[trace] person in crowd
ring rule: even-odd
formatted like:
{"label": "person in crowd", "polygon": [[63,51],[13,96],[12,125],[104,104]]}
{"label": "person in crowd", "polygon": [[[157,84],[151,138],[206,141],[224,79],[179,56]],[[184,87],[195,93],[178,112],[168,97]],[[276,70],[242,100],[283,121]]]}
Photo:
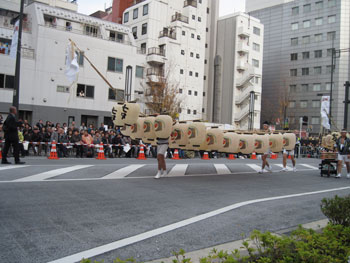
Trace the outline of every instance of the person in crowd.
{"label": "person in crowd", "polygon": [[79,130],[80,132],[86,130],[87,128],[84,122],[82,122],[81,127],[80,125]]}
{"label": "person in crowd", "polygon": [[84,145],[83,147],[84,153],[85,153],[87,157],[93,157],[94,155],[94,149],[90,147],[93,143],[93,137],[89,134],[87,130],[85,130],[83,135],[82,137],[82,141]]}
{"label": "person in crowd", "polygon": [[131,144],[130,157],[138,158],[136,157],[138,157],[139,145],[139,140],[131,140]]}
{"label": "person in crowd", "polygon": [[35,125],[39,128],[40,132],[44,126],[43,121],[44,120],[39,120],[39,122]]}
{"label": "person in crowd", "polygon": [[78,129],[75,129],[74,128],[72,137],[70,139],[70,143],[74,144],[73,145],[73,147],[76,151],[76,158],[80,158],[79,157],[83,158],[83,148],[80,134]]}
{"label": "person in crowd", "polygon": [[4,138],[3,124],[0,124],[0,140],[3,140]]}
{"label": "person in crowd", "polygon": [[104,149],[104,153],[106,157],[110,157],[111,155],[111,149],[109,145],[110,144],[111,144],[110,138],[108,133],[106,132],[102,133],[101,134],[101,139],[104,146],[103,145]]}
{"label": "person in crowd", "polygon": [[11,164],[7,159],[7,155],[10,147],[12,146],[14,150],[14,154],[15,164],[24,164],[24,162],[21,162],[19,156],[19,142],[18,131],[18,127],[20,127],[22,123],[18,122],[16,116],[17,112],[17,108],[12,106],[9,110],[9,114],[6,119],[3,125],[4,134],[5,140],[5,144],[4,148],[2,152],[2,164]]}
{"label": "person in crowd", "polygon": [[30,127],[31,130],[32,128],[32,127],[28,122],[28,120],[24,120],[23,124],[24,126],[24,127],[28,128],[26,127]]}
{"label": "person in crowd", "polygon": [[21,154],[21,157],[25,157],[26,156],[26,152],[24,148],[23,141],[24,143],[24,137],[22,132],[20,131],[22,130],[18,130],[19,144],[19,150]]}
{"label": "person in crowd", "polygon": [[[94,132],[94,128],[93,124],[90,124],[88,128],[88,133],[91,134],[93,133],[91,132]],[[92,135],[92,136],[93,136],[94,135]]]}
{"label": "person in crowd", "polygon": [[123,152],[123,148],[125,144],[123,139],[121,135],[119,134],[117,134],[112,140],[112,144],[115,146],[112,146],[112,150],[113,149],[115,153],[115,157],[118,158],[116,157],[120,158],[122,156]]}
{"label": "person in crowd", "polygon": [[45,154],[46,156],[49,148],[48,145],[49,141],[50,143],[51,137],[52,129],[51,127],[45,128],[45,126],[42,130],[43,138],[43,142],[46,144],[43,144],[43,148],[45,152]]}
{"label": "person in crowd", "polygon": [[[272,170],[267,160],[268,156],[272,153],[270,149],[270,147],[262,156],[262,167],[259,173],[263,173],[266,166],[266,170],[269,172],[272,172]],[[270,133],[269,124],[266,120],[263,124],[263,132],[266,133]]]}
{"label": "person in crowd", "polygon": [[337,175],[336,178],[341,178],[342,169],[343,165],[343,162],[345,162],[347,170],[347,178],[350,179],[350,157],[349,159],[350,153],[350,140],[347,136],[347,131],[342,129],[341,133],[341,137],[338,138],[335,145],[338,153]]}
{"label": "person in crowd", "polygon": [[0,113],[0,125],[4,124],[3,123],[3,117]]}
{"label": "person in crowd", "polygon": [[76,126],[75,121],[72,121],[71,125],[69,127],[73,132],[75,128],[76,130]]}
{"label": "person in crowd", "polygon": [[68,128],[67,123],[63,123],[63,127],[62,128],[64,129],[64,133],[67,134],[68,130]]}
{"label": "person in crowd", "polygon": [[56,141],[54,142],[58,143],[58,133],[56,128],[52,128],[51,131],[51,135],[50,142]]}
{"label": "person in crowd", "polygon": [[58,132],[61,127],[61,124],[60,123],[56,123],[55,127],[57,131]]}
{"label": "person in crowd", "polygon": [[94,148],[96,149],[94,150],[98,152],[99,151],[99,147],[101,146],[99,146],[102,141],[102,139],[100,135],[100,132],[98,131],[97,130],[93,136],[93,143],[95,146]]}
{"label": "person in crowd", "polygon": [[42,147],[41,143],[43,140],[43,136],[40,131],[38,127],[36,125],[33,130],[33,132],[31,136],[29,147],[32,148],[35,155],[41,155]]}
{"label": "person in crowd", "polygon": [[67,135],[65,133],[63,128],[59,128],[58,133],[58,143],[57,147],[58,151],[58,157],[62,158],[63,157],[68,157],[67,144],[69,141]]}
{"label": "person in crowd", "polygon": [[105,131],[105,127],[104,123],[101,123],[101,127],[100,125],[99,130],[101,132],[103,132]]}

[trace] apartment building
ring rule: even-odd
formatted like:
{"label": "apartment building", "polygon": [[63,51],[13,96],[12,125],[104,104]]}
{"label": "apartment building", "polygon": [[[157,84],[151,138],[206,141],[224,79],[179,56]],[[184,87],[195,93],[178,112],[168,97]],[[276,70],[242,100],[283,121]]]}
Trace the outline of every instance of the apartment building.
{"label": "apartment building", "polygon": [[[74,121],[97,125],[102,122],[111,123],[111,110],[116,101],[126,98],[130,100],[139,98],[142,91],[142,82],[145,77],[146,59],[145,54],[139,54],[132,32],[129,27],[77,13],[76,3],[71,1],[55,0],[41,0],[48,3],[30,2],[25,8],[25,17],[22,47],[20,98],[19,116],[33,122],[40,119],[68,123]],[[4,115],[12,103],[14,81],[15,61],[9,57],[9,51],[13,30],[10,20],[18,14],[19,0],[0,0],[0,7],[0,100],[0,113]],[[69,39],[73,40],[80,49],[78,58],[80,67],[80,71],[77,81],[74,85],[70,85],[64,74],[66,49]],[[92,61],[97,68],[117,90],[115,94],[93,69],[84,57],[83,53]]]}
{"label": "apartment building", "polygon": [[123,16],[123,24],[131,28],[137,47],[146,54],[146,60],[148,65],[146,71],[146,80],[150,82],[158,82],[162,78],[166,78],[168,82],[173,86],[177,86],[182,103],[179,111],[181,120],[206,119],[207,105],[207,93],[211,85],[211,80],[209,67],[214,58],[216,26],[219,1],[213,0],[147,0],[145,1],[135,1],[134,4],[125,10]]}
{"label": "apartment building", "polygon": [[[297,128],[299,124],[299,118],[306,115],[309,120],[309,127],[311,133],[318,133],[320,129],[320,103],[322,95],[330,95],[332,87],[332,116],[335,124],[334,128],[342,129],[344,118],[344,100],[345,94],[344,83],[350,79],[350,54],[347,50],[350,46],[350,0],[246,0],[246,8],[250,15],[259,19],[264,24],[265,30],[263,70],[262,89],[262,120],[275,120],[281,117],[281,103],[287,102],[288,106],[286,114],[290,128]],[[345,51],[337,54],[333,71],[333,85],[332,81],[332,49]]]}
{"label": "apartment building", "polygon": [[214,82],[212,96],[211,98],[213,107],[212,116],[214,122],[221,123],[233,123],[237,129],[260,129],[261,95],[261,84],[263,57],[263,50],[264,28],[258,19],[251,17],[244,13],[237,13],[219,19],[218,24],[216,51],[216,56],[212,70],[214,73]]}

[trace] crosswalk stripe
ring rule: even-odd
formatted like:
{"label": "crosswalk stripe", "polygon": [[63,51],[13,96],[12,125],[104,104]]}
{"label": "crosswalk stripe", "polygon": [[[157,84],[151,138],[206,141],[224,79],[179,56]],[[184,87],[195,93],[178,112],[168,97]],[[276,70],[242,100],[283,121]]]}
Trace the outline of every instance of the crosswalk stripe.
{"label": "crosswalk stripe", "polygon": [[145,165],[129,165],[129,166],[119,169],[101,178],[102,179],[113,179],[124,178],[128,176],[130,174],[139,169],[143,167]]}
{"label": "crosswalk stripe", "polygon": [[12,165],[8,166],[0,167],[0,171],[5,170],[20,168],[24,168],[29,166],[27,165]]}
{"label": "crosswalk stripe", "polygon": [[214,166],[217,172],[217,174],[230,174],[232,173],[225,164],[214,164]]}
{"label": "crosswalk stripe", "polygon": [[[287,171],[293,171],[293,168],[286,166]],[[281,164],[273,164],[281,168],[283,168],[283,165]]]}
{"label": "crosswalk stripe", "polygon": [[305,164],[299,164],[302,166],[309,168],[313,170],[318,170],[320,169],[316,167],[311,165]]}
{"label": "crosswalk stripe", "polygon": [[261,167],[255,164],[247,164],[247,166],[248,166],[257,172],[259,172],[261,169]]}
{"label": "crosswalk stripe", "polygon": [[93,166],[94,165],[75,165],[75,166],[64,168],[57,169],[45,172],[30,176],[14,180],[14,182],[26,182],[41,181],[54,177],[64,174],[74,171],[86,168]]}
{"label": "crosswalk stripe", "polygon": [[178,164],[174,166],[169,173],[168,176],[184,176],[188,167],[188,164]]}

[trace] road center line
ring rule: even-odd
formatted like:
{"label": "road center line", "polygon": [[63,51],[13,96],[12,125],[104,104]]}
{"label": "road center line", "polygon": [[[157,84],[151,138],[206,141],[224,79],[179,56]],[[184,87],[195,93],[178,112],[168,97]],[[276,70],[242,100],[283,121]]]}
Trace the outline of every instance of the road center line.
{"label": "road center line", "polygon": [[129,166],[119,169],[110,174],[107,175],[101,178],[102,179],[113,179],[124,178],[128,176],[130,174],[139,169],[143,167],[145,165],[129,165]]}
{"label": "road center line", "polygon": [[217,174],[221,175],[220,174],[224,175],[225,174],[232,174],[232,173],[225,164],[214,164],[215,170],[216,168]]}
{"label": "road center line", "polygon": [[274,197],[264,198],[247,201],[242,202],[235,204],[197,216],[175,223],[156,229],[149,231],[127,238],[104,245],[88,250],[69,256],[49,262],[47,263],[67,263],[80,262],[83,258],[87,259],[118,249],[122,248],[129,245],[169,232],[207,219],[221,214],[226,213],[241,207],[253,204],[284,199],[326,193],[330,192],[346,190],[350,190],[350,187],[344,187],[340,188],[337,188],[325,190],[295,194]]}
{"label": "road center line", "polygon": [[86,168],[93,166],[94,165],[75,165],[75,166],[64,168],[57,169],[41,173],[35,175],[29,176],[12,181],[14,182],[34,182],[41,181],[54,177],[67,173],[78,170]]}
{"label": "road center line", "polygon": [[0,171],[5,170],[20,168],[24,168],[29,166],[27,165],[12,165],[8,166],[0,167]]}

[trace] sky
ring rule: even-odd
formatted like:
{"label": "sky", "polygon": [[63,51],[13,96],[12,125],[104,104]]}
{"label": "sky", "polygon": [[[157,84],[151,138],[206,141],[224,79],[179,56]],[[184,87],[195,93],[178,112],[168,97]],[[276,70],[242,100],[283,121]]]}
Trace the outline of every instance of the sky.
{"label": "sky", "polygon": [[[105,3],[109,6],[111,2],[111,0],[78,0],[79,12],[81,13],[88,14],[88,15],[98,10],[104,10],[104,7]],[[244,11],[245,1],[246,0],[220,0],[220,16],[222,16],[230,14],[239,11]]]}

